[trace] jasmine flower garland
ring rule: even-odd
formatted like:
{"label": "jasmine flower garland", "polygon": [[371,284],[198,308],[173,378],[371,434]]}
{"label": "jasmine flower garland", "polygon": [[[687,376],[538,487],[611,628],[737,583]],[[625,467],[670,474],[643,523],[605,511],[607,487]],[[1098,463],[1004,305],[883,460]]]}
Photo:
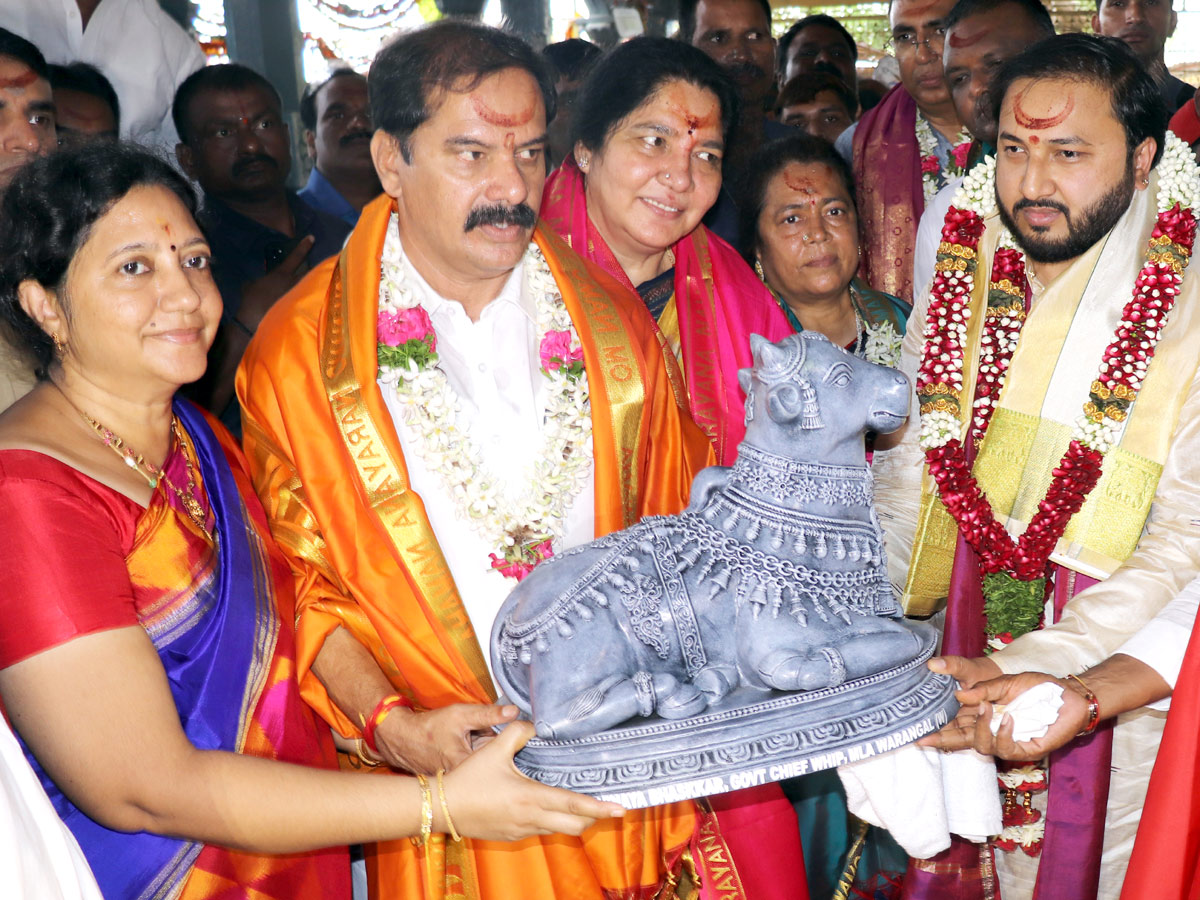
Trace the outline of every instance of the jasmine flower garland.
{"label": "jasmine flower garland", "polygon": [[553,543],[562,537],[565,517],[586,483],[592,460],[590,399],[581,343],[545,257],[532,242],[524,257],[526,287],[536,297],[536,319],[542,375],[548,380],[541,444],[535,451],[533,468],[524,476],[525,489],[518,497],[506,497],[496,476],[482,464],[478,444],[461,425],[462,404],[438,364],[436,333],[411,284],[411,273],[400,243],[395,214],[389,223],[382,256],[377,325],[379,380],[394,387],[405,420],[417,437],[418,452],[429,471],[439,476],[448,495],[455,500],[458,513],[497,548],[490,556],[491,567],[518,581],[553,552]]}

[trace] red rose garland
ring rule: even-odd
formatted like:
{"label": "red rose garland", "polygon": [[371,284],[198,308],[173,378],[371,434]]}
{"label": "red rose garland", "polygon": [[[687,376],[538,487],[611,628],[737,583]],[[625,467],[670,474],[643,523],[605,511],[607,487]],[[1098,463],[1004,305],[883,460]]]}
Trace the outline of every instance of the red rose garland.
{"label": "red rose garland", "polygon": [[[989,603],[987,636],[1004,633],[1016,636],[1037,626],[1050,556],[1070,521],[1100,478],[1103,458],[1138,391],[1181,283],[1194,243],[1196,224],[1192,210],[1176,204],[1158,217],[1143,266],[1114,338],[1105,351],[1080,424],[1053,475],[1048,491],[1024,533],[1015,542],[998,519],[967,465],[965,448],[955,434],[960,427],[963,362],[978,244],[985,224],[977,212],[951,207],[947,215],[928,312],[925,348],[916,384],[923,422],[922,441],[929,470],[944,505],[981,561]],[[984,438],[1024,321],[1029,291],[1022,253],[1000,248],[993,261],[976,381],[971,437],[977,447]],[[1002,611],[991,601],[999,599],[1025,608]],[[1008,583],[1012,580],[1029,583],[1023,589]]]}

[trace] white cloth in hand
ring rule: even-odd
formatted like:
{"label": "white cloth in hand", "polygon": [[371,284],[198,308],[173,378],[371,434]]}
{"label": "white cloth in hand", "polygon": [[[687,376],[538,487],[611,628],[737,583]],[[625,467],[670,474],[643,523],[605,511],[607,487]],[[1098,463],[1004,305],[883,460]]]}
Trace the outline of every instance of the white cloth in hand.
{"label": "white cloth in hand", "polygon": [[969,749],[946,754],[933,749],[910,744],[881,755],[839,767],[838,773],[846,790],[850,812],[871,824],[887,829],[910,856],[926,859],[949,847],[951,832],[978,843],[1001,831],[1001,810],[994,760]]}
{"label": "white cloth in hand", "polygon": [[1013,723],[1013,741],[1027,741],[1045,736],[1051,724],[1055,722],[1064,703],[1062,686],[1054,682],[1043,682],[1020,694],[1012,703],[1005,705],[998,704],[994,706],[990,727],[993,735],[998,734],[1004,714],[1011,716]]}

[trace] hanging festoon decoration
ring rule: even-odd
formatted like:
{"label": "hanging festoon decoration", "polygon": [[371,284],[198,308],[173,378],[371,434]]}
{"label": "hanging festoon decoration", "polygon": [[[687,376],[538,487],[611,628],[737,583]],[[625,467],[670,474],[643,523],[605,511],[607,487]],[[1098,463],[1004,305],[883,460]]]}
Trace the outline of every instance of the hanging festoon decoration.
{"label": "hanging festoon decoration", "polygon": [[199,0],[195,4],[195,13],[192,19],[191,28],[205,54],[207,64],[212,64],[228,62],[227,42],[225,22],[224,0]]}
{"label": "hanging festoon decoration", "polygon": [[305,81],[321,80],[327,73],[331,64],[347,65],[364,72],[383,41],[400,29],[417,25],[424,21],[417,0],[302,0],[297,7],[300,27],[304,38],[303,66]]}

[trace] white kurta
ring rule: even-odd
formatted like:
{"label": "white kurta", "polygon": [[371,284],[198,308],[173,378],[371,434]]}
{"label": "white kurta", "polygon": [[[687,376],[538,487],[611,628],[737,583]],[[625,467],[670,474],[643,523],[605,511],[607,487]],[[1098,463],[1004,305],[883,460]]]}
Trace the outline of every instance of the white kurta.
{"label": "white kurta", "polygon": [[[419,299],[432,321],[436,333],[439,363],[462,406],[459,426],[466,428],[479,447],[483,467],[495,475],[512,497],[526,490],[541,442],[547,383],[540,371],[535,300],[527,288],[523,262],[514,269],[497,298],[487,305],[476,322],[471,321],[460,303],[440,297],[411,266],[405,266]],[[447,562],[475,632],[490,666],[490,633],[497,611],[516,583],[492,568],[489,555],[498,549],[493,539],[482,536],[447,490],[441,476],[430,471],[423,461],[419,434],[403,419],[402,406],[392,385],[379,384],[401,444],[412,488],[421,497],[434,534]],[[594,539],[594,464],[582,489],[567,512],[563,539],[555,543],[556,552]]]}
{"label": "white kurta", "polygon": [[[1079,594],[1067,605],[1061,622],[1023,636],[990,658],[1005,672],[1042,671],[1060,676],[1081,671],[1113,655],[1200,574],[1200,452],[1200,380],[1198,376],[1185,387],[1184,399],[1141,540],[1133,554],[1106,580]],[[1114,735],[1113,770],[1107,815],[1099,897],[1117,900],[1166,715],[1159,709],[1143,708],[1119,717]],[[896,449],[876,455],[873,466],[877,506],[887,540],[890,575],[898,590],[904,587],[917,519],[923,458],[918,442],[919,423],[912,419]],[[1116,316],[1130,296],[1136,267],[1120,278],[1107,274],[1109,255],[1143,253],[1144,237],[1125,235],[1138,224],[1129,217],[1142,216],[1152,194],[1136,193],[1133,208],[1114,230],[1123,238],[1108,243],[1097,264],[1089,290],[1099,291]],[[1008,900],[1030,896],[1038,860],[1019,853],[997,853],[1002,895]],[[901,367],[912,378],[922,352],[928,297],[922,297],[909,321]],[[1072,421],[1086,394],[1086,387],[1047,400],[1047,405],[1062,407],[1055,419]],[[1200,302],[1200,278],[1189,270],[1176,308],[1194,310]],[[1078,353],[1077,378],[1091,379],[1100,352]]]}

